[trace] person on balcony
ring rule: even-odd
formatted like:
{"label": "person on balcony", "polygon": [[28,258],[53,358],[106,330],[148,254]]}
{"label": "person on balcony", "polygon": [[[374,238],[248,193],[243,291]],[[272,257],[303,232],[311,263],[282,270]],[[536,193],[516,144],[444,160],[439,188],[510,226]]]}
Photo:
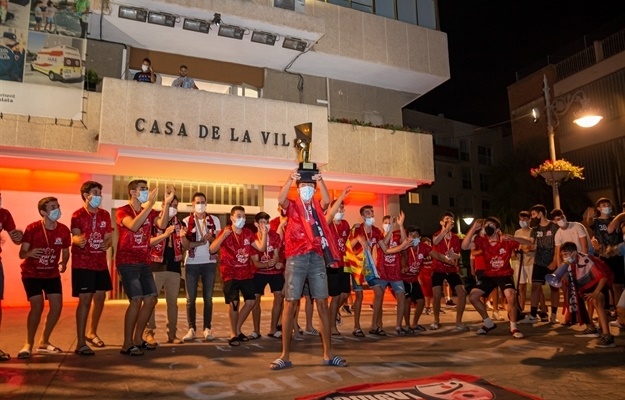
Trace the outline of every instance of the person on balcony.
{"label": "person on balcony", "polygon": [[200,89],[196,85],[193,78],[188,77],[188,69],[186,65],[181,65],[179,69],[179,77],[174,80],[171,85],[173,87],[177,87],[187,89]]}
{"label": "person on balcony", "polygon": [[144,58],[142,62],[141,71],[136,73],[132,79],[138,82],[151,83],[156,83],[157,76],[154,72],[151,62],[150,58]]}

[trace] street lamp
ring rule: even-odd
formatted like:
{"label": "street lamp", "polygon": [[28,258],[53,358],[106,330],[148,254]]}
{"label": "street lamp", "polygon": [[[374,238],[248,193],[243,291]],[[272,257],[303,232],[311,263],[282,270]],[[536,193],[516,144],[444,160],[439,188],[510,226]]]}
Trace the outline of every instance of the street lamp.
{"label": "street lamp", "polygon": [[[580,102],[582,109],[576,114],[577,118],[573,122],[582,127],[587,128],[595,126],[603,117],[594,112],[589,106],[589,101],[584,92],[580,90],[571,95],[558,98],[552,101],[548,82],[546,75],[544,75],[543,84],[543,89],[546,107],[545,109],[547,120],[547,129],[549,144],[550,160],[555,163],[556,159],[555,138],[555,130],[559,123],[558,116],[564,116],[575,102]],[[548,185],[552,186],[554,208],[560,208],[560,203],[558,187],[563,179],[567,174],[562,171],[550,171],[544,173],[544,177]],[[531,111],[536,122],[539,115],[538,111],[535,109]]]}

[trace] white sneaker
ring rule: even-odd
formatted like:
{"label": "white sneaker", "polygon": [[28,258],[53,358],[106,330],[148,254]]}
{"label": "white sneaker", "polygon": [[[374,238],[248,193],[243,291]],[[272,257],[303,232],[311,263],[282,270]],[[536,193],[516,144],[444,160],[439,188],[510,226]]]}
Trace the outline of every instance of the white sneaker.
{"label": "white sneaker", "polygon": [[538,318],[530,315],[528,314],[523,320],[519,321],[519,323],[524,324],[533,324],[537,322],[538,322]]}
{"label": "white sneaker", "polygon": [[203,332],[203,333],[205,340],[210,341],[215,340],[215,338],[212,334],[212,333],[211,329],[207,328],[205,328]]}
{"label": "white sneaker", "polygon": [[615,320],[616,321],[611,321],[609,322],[609,326],[614,327],[616,327],[620,329],[625,329],[625,325],[622,325],[619,321]]}
{"label": "white sneaker", "polygon": [[188,341],[192,341],[196,338],[195,329],[191,328],[190,328],[185,336],[183,336],[183,341],[188,342]]}
{"label": "white sneaker", "polygon": [[504,317],[500,316],[498,312],[496,311],[495,310],[492,314],[492,319],[495,321],[503,321],[505,320]]}
{"label": "white sneaker", "polygon": [[556,315],[552,313],[550,316],[550,318],[549,322],[553,324],[559,324],[559,322],[556,318]]}

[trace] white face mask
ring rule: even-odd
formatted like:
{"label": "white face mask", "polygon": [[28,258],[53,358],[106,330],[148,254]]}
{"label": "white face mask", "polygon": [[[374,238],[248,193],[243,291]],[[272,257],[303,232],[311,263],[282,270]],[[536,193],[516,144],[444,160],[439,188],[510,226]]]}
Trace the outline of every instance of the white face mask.
{"label": "white face mask", "polygon": [[143,204],[148,201],[149,197],[149,191],[147,190],[142,190],[139,192],[138,201]]}
{"label": "white face mask", "polygon": [[199,204],[195,204],[194,208],[195,212],[199,214],[204,213],[206,208],[206,204],[197,203]]}
{"label": "white face mask", "polygon": [[344,213],[342,212],[337,212],[334,216],[334,220],[337,221],[341,221],[344,215]]}
{"label": "white face mask", "polygon": [[375,218],[373,217],[368,217],[370,218],[365,218],[365,222],[364,220],[366,226],[372,226],[375,222]]}
{"label": "white face mask", "polygon": [[390,231],[391,225],[389,223],[385,223],[384,225],[383,223],[383,228],[384,232],[388,233]]}
{"label": "white face mask", "polygon": [[177,213],[177,209],[173,207],[169,207],[169,216],[170,218],[174,217]]}
{"label": "white face mask", "polygon": [[412,246],[417,246],[420,242],[420,237],[416,238],[413,238],[412,241]]}
{"label": "white face mask", "polygon": [[610,215],[612,212],[612,208],[610,207],[603,207],[600,209],[601,213],[602,213],[606,215]]}
{"label": "white face mask", "polygon": [[527,228],[528,224],[527,221],[521,221],[523,220],[519,221],[519,226],[522,228]]}
{"label": "white face mask", "polygon": [[142,70],[143,72],[147,72],[149,70],[149,66],[145,65],[142,65]]}
{"label": "white face mask", "polygon": [[563,227],[567,226],[568,223],[566,219],[562,218],[564,219],[562,219],[558,221],[557,220],[557,224],[559,227]]}
{"label": "white face mask", "polygon": [[314,194],[315,190],[315,188],[311,186],[303,186],[298,189],[300,197],[304,202],[307,202],[311,200]]}
{"label": "white face mask", "polygon": [[233,222],[233,226],[238,229],[240,229],[244,227],[245,223],[245,219],[243,218],[238,218]]}

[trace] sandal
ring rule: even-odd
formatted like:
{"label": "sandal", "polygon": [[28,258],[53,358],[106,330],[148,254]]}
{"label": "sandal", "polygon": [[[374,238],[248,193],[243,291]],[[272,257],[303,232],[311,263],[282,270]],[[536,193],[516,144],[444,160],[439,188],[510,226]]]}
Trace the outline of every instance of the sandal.
{"label": "sandal", "polygon": [[91,356],[95,355],[95,353],[88,345],[84,345],[74,351],[76,353],[75,354],[83,356]]}
{"label": "sandal", "polygon": [[0,350],[0,362],[3,361],[8,361],[12,358],[11,357],[8,353],[3,352],[5,351]]}
{"label": "sandal", "polygon": [[29,359],[31,356],[31,348],[27,345],[26,344],[18,353],[17,358],[20,359]]}
{"label": "sandal", "polygon": [[262,337],[262,335],[254,331],[248,336],[246,337],[250,340],[253,340],[258,339]]}
{"label": "sandal", "polygon": [[399,327],[395,329],[396,334],[399,336],[405,336],[407,333],[407,331],[406,331],[400,327]]}
{"label": "sandal", "polygon": [[358,337],[365,337],[365,335],[363,331],[359,328],[356,328],[352,333],[353,336]]}
{"label": "sandal", "polygon": [[291,367],[292,366],[292,362],[290,361],[286,361],[281,358],[277,358],[277,359],[270,363],[270,369],[273,370],[279,370]]}
{"label": "sandal", "polygon": [[381,328],[379,327],[375,329],[372,329],[368,332],[371,334],[379,336],[386,336],[386,332]]}
{"label": "sandal", "polygon": [[156,344],[151,344],[146,341],[143,341],[140,346],[142,350],[157,350],[155,349],[159,346]]}
{"label": "sandal", "polygon": [[41,346],[36,349],[37,353],[48,354],[59,354],[63,352],[61,349],[51,344],[46,344],[48,345]]}
{"label": "sandal", "polygon": [[241,333],[237,337],[240,342],[245,342],[249,341],[249,339],[245,334]]}
{"label": "sandal", "polygon": [[105,347],[105,343],[103,342],[101,338],[100,339],[97,335],[92,338],[85,337],[86,341],[96,347],[101,348]]}
{"label": "sandal", "polygon": [[315,336],[319,336],[319,331],[314,328],[313,328],[309,331],[304,331],[304,334],[309,335]]}
{"label": "sandal", "polygon": [[282,337],[282,333],[281,331],[277,331],[273,333],[269,333],[268,336],[274,338],[280,339]]}
{"label": "sandal", "polygon": [[144,355],[144,353],[138,346],[134,345],[132,345],[126,350],[120,350],[120,354],[131,356],[140,356]]}
{"label": "sandal", "polygon": [[240,342],[238,337],[232,337],[228,342],[230,346],[240,346]]}
{"label": "sandal", "polygon": [[329,360],[323,360],[322,364],[326,366],[347,367],[348,364],[346,360],[338,356],[336,356]]}

